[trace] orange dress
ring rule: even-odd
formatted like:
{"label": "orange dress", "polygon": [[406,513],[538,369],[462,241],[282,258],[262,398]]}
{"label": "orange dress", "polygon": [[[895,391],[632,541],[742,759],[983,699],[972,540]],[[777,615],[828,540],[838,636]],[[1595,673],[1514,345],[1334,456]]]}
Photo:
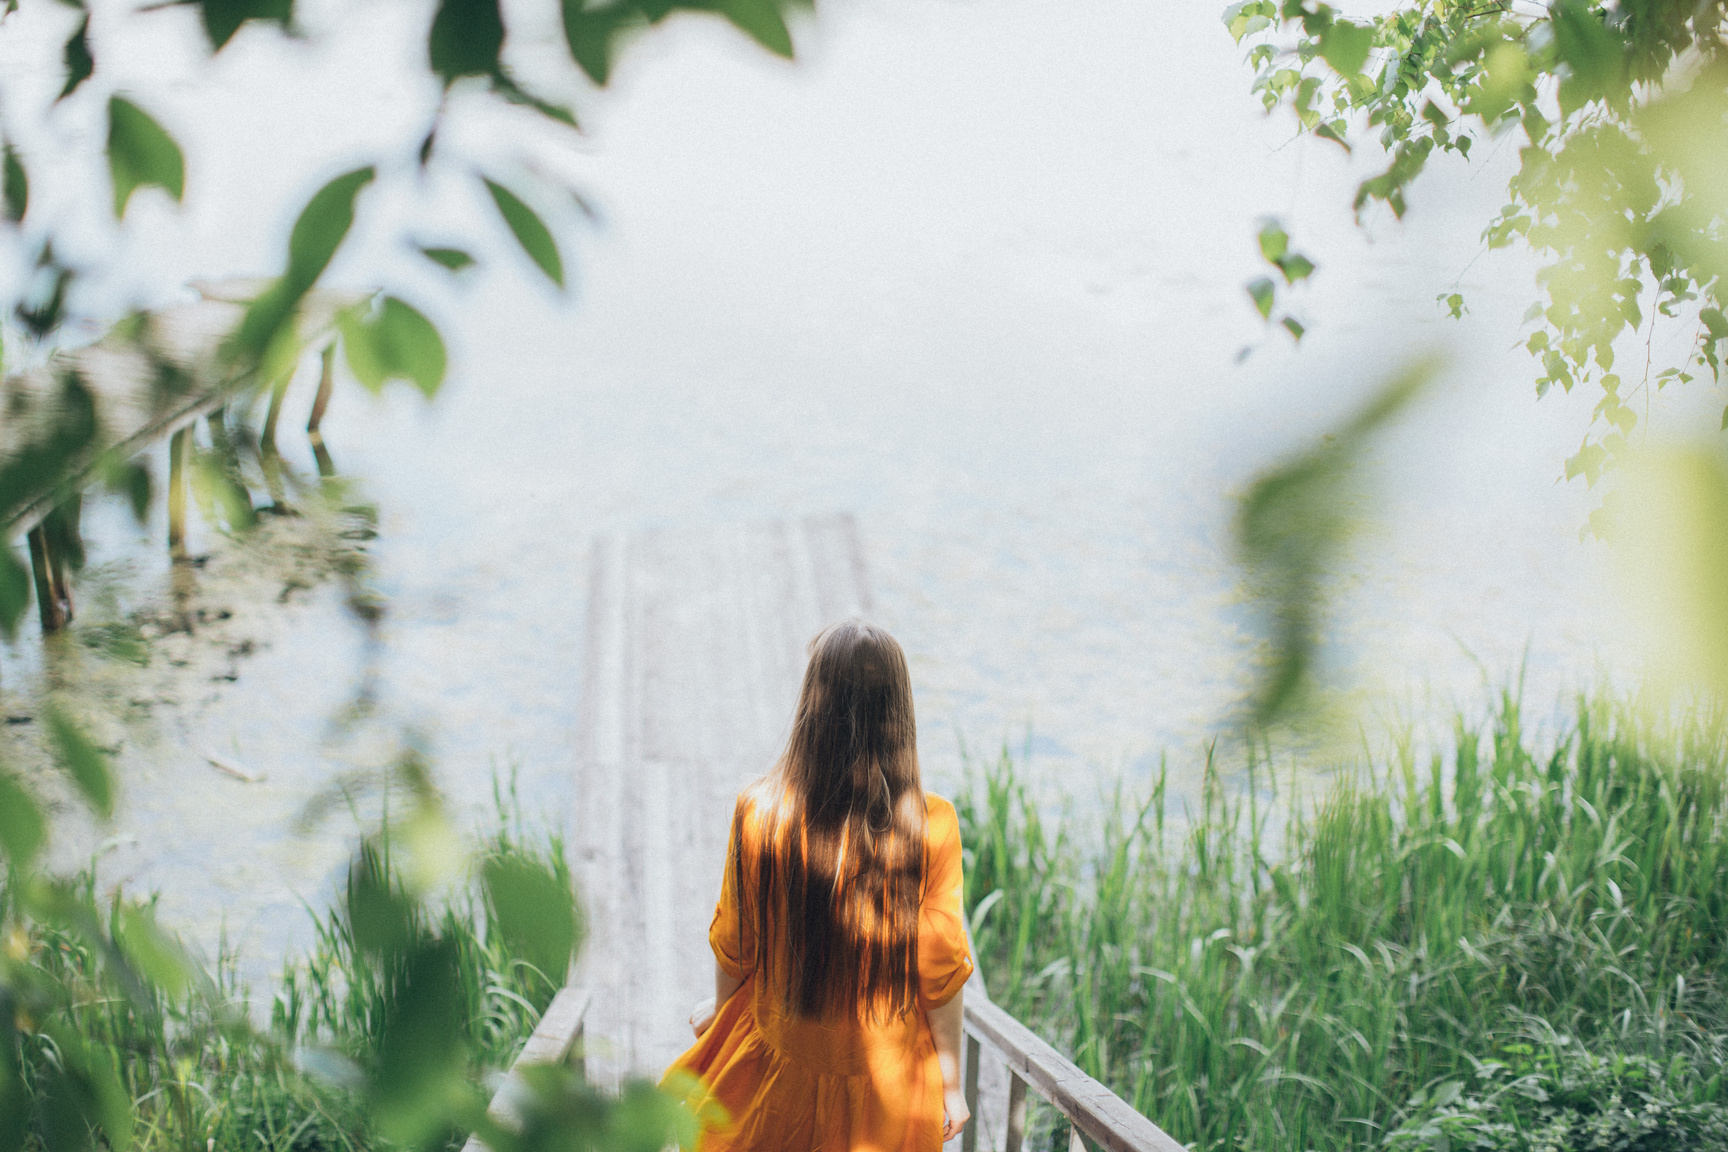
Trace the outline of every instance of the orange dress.
{"label": "orange dress", "polygon": [[[728,867],[709,935],[718,966],[745,983],[725,1002],[709,1031],[668,1070],[668,1083],[680,1070],[699,1078],[687,1101],[701,1115],[714,1115],[716,1103],[730,1122],[704,1128],[698,1152],[939,1152],[944,1115],[941,1072],[927,1021],[921,1009],[889,1023],[803,1020],[786,1013],[779,987],[760,987],[754,975],[757,944],[749,917],[741,918],[732,867]],[[963,922],[961,846],[956,812],[949,801],[928,793],[924,883],[918,929],[919,1006],[922,1010],[943,1005],[958,993],[973,970]],[[761,849],[761,831],[747,814],[743,850],[748,857]]]}

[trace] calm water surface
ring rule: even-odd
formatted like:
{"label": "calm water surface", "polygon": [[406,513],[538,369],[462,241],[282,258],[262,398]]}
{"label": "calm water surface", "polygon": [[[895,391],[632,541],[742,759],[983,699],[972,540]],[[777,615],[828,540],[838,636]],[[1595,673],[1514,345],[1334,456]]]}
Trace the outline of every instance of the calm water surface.
{"label": "calm water surface", "polygon": [[[153,734],[125,744],[128,803],[106,838],[105,875],[161,891],[164,915],[211,940],[221,924],[259,975],[307,932],[300,901],[322,901],[356,826],[346,813],[297,832],[294,814],[340,774],[384,762],[406,731],[420,734],[461,812],[484,812],[495,771],[513,772],[529,816],[555,826],[570,818],[589,549],[595,534],[847,510],[859,516],[880,616],[904,641],[914,665],[926,776],[941,790],[959,785],[962,748],[1031,747],[1035,771],[1084,797],[1121,775],[1142,783],[1165,752],[1180,791],[1250,685],[1256,648],[1227,543],[1233,498],[1256,471],[1324,430],[1417,347],[1444,349],[1449,371],[1382,451],[1380,511],[1345,578],[1333,663],[1372,716],[1478,703],[1484,686],[1528,666],[1526,696],[1541,710],[1626,655],[1609,615],[1603,558],[1577,538],[1590,497],[1555,480],[1588,419],[1587,401],[1535,400],[1517,337],[1531,270],[1518,256],[1480,253],[1477,230],[1498,202],[1515,144],[1424,178],[1407,221],[1349,219],[1349,192],[1374,159],[1290,138],[1286,123],[1261,117],[1214,6],[1097,0],[858,0],[824,7],[796,67],[765,60],[717,24],[684,22],[636,46],[613,94],[586,99],[589,142],[563,160],[601,216],[578,231],[571,298],[544,293],[501,234],[489,265],[455,286],[397,258],[390,202],[375,205],[373,248],[452,336],[454,374],[437,402],[341,390],[325,424],[335,458],[381,509],[376,581],[387,595],[377,720],[346,734],[330,723],[356,690],[365,646],[334,585],[323,584],[256,618],[212,624],[229,659],[207,643],[153,711]],[[165,90],[195,163],[186,213],[147,206],[165,238],[139,241],[123,265],[219,275],[269,271],[286,225],[255,220],[256,182],[299,196],[373,140],[410,135],[428,100],[356,37],[282,51],[262,34],[185,83],[227,85],[237,99],[197,112],[193,86]],[[1312,331],[1299,352],[1261,327],[1241,287],[1256,271],[1254,220],[1279,213],[1321,269],[1298,311]],[[161,584],[160,525],[145,539],[112,510],[96,513],[104,558],[126,560],[144,589]],[[502,164],[542,153],[500,154],[484,115],[454,126],[450,146]],[[342,86],[256,78],[264,57],[295,69],[365,64]],[[411,21],[410,8],[380,1],[360,21],[385,31]],[[1465,321],[1443,320],[1434,296],[1458,286],[1470,300]],[[27,637],[8,655],[8,684],[36,660]],[[477,201],[437,189],[452,220],[481,211]],[[241,782],[210,767],[210,750],[264,780]],[[150,76],[150,53],[115,64]]]}

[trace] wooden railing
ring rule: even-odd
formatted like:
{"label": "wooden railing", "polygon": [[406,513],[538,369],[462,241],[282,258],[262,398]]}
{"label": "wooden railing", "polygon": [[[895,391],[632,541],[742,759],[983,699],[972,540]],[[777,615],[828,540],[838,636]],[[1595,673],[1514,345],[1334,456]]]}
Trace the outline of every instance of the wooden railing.
{"label": "wooden railing", "polygon": [[[504,1083],[495,1094],[487,1112],[492,1118],[506,1124],[519,1123],[512,1106],[519,1069],[528,1065],[570,1062],[579,1073],[583,1071],[585,1056],[580,1043],[584,1036],[586,1015],[592,997],[586,989],[566,985],[554,998],[512,1065]],[[477,1135],[470,1135],[461,1152],[488,1152]]]}
{"label": "wooden railing", "polygon": [[[965,1046],[963,1075],[966,1101],[974,1117],[961,1136],[961,1152],[976,1152],[982,1126],[980,1088],[985,1045],[1006,1070],[1008,1081],[1004,1104],[1005,1119],[1000,1152],[1021,1152],[1025,1131],[1027,1090],[1034,1089],[1070,1121],[1069,1152],[1087,1152],[1086,1141],[1102,1152],[1186,1152],[1180,1144],[1101,1083],[1091,1077],[987,997],[981,978],[976,976],[967,984],[964,1011]],[[491,1102],[488,1114],[503,1123],[513,1123],[512,1104],[518,1070],[525,1065],[568,1062],[582,1072],[584,1056],[581,1046],[591,994],[584,989],[566,985],[548,1007]],[[487,1152],[478,1136],[470,1136],[462,1152]]]}
{"label": "wooden railing", "polygon": [[1086,1152],[1085,1141],[1108,1152],[1185,1152],[1183,1146],[1097,1080],[1087,1074],[986,996],[981,979],[975,978],[966,986],[964,1007],[965,1053],[963,1079],[966,1102],[974,1117],[961,1136],[962,1152],[976,1152],[978,1135],[984,1121],[980,1114],[980,1075],[985,1044],[1006,1067],[1008,1078],[1002,1152],[1020,1152],[1025,1133],[1027,1088],[1033,1088],[1070,1121],[1069,1152]]}

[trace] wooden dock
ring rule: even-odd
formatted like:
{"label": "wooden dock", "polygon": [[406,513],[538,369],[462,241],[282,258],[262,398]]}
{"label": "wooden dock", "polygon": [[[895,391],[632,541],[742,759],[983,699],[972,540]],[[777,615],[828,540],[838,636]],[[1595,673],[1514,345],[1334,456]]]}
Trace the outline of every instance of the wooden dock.
{"label": "wooden dock", "polygon": [[[824,625],[872,611],[865,555],[855,518],[842,514],[683,531],[667,529],[601,538],[594,546],[580,716],[578,780],[572,860],[591,924],[567,1001],[587,1006],[566,1028],[585,1027],[581,1052],[589,1078],[611,1090],[630,1074],[656,1077],[693,1041],[687,1021],[693,1005],[713,992],[713,962],[707,935],[720,883],[733,800],[742,786],[768,769],[786,739],[810,640]],[[966,988],[964,1083],[976,1121],[949,1145],[951,1152],[1020,1152],[1028,1129],[1028,1089],[1042,1096],[1071,1122],[1068,1152],[1181,1152],[1181,1146],[988,999],[981,973]]]}
{"label": "wooden dock", "polygon": [[757,522],[695,531],[657,530],[602,538],[594,544],[582,696],[573,861],[591,922],[579,980],[595,994],[588,1025],[588,1068],[603,1083],[628,1071],[656,1075],[692,1042],[686,1018],[696,1002],[713,992],[713,963],[706,936],[718,891],[733,800],[742,786],[769,768],[787,734],[810,639],[826,624],[871,612],[870,590],[856,522],[850,514]]}

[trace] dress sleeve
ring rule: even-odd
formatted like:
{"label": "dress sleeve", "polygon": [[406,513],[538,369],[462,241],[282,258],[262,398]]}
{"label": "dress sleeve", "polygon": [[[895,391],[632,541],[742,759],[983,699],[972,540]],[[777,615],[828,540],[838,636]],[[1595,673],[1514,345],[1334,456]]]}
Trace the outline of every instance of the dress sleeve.
{"label": "dress sleeve", "polygon": [[957,816],[950,802],[931,795],[928,802],[928,820],[926,836],[926,879],[920,912],[919,943],[920,1005],[927,1009],[944,1005],[958,993],[973,971],[964,922],[961,846]]}
{"label": "dress sleeve", "polygon": [[747,822],[747,807],[742,797],[735,810],[728,839],[728,850],[720,895],[711,924],[709,938],[718,965],[735,979],[744,980],[756,968],[756,938],[754,917],[745,914],[740,897],[739,871],[746,848],[744,833]]}

